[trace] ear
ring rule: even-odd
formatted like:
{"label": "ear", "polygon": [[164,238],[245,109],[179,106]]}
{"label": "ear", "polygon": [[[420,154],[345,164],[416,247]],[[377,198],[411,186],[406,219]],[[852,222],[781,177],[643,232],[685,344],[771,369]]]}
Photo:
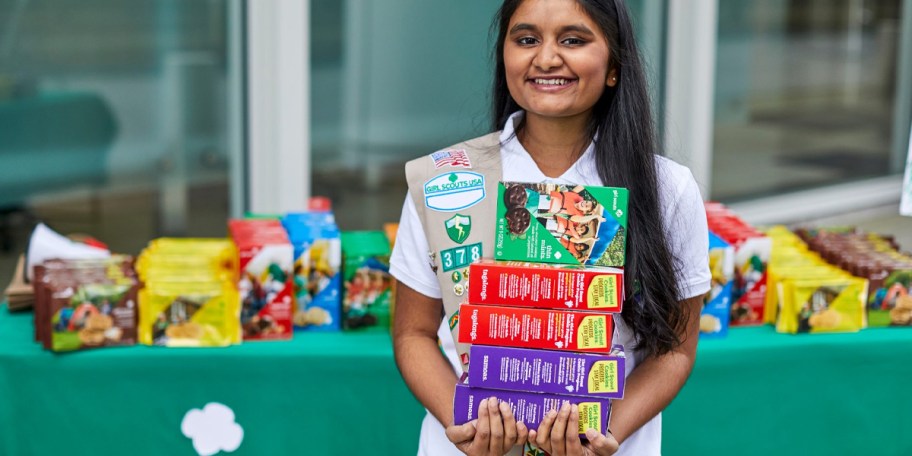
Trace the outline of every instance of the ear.
{"label": "ear", "polygon": [[617,74],[617,70],[616,68],[612,68],[609,72],[606,81],[606,86],[610,87],[614,87],[616,86],[618,81]]}

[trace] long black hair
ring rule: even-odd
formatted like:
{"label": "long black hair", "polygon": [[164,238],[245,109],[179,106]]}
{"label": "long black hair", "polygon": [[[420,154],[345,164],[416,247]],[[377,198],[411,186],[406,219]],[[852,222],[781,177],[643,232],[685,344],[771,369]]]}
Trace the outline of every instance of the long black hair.
{"label": "long black hair", "polygon": [[[578,4],[599,27],[607,39],[610,48],[609,69],[616,71],[617,81],[615,87],[607,87],[595,106],[587,130],[588,138],[594,138],[595,162],[603,185],[627,188],[630,192],[625,273],[625,291],[627,298],[621,315],[634,334],[638,349],[650,356],[665,354],[683,343],[678,334],[691,317],[679,303],[676,273],[678,268],[668,243],[659,198],[656,156],[657,140],[650,106],[647,82],[629,14],[623,0],[577,0]],[[509,92],[506,81],[503,50],[510,19],[523,0],[504,0],[492,26],[497,28],[492,104],[493,130],[501,130],[512,113],[521,109]]]}

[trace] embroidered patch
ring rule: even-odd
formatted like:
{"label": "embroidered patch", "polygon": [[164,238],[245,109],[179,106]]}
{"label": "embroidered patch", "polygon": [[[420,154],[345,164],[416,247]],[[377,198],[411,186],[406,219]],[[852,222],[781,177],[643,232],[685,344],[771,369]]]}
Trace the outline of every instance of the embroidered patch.
{"label": "embroidered patch", "polygon": [[445,225],[447,233],[450,239],[459,244],[461,244],[466,240],[470,233],[471,229],[471,217],[459,214],[457,214],[445,221]]}
{"label": "embroidered patch", "polygon": [[462,279],[462,275],[460,271],[455,271],[451,274],[451,278],[454,283],[459,283]]}
{"label": "embroidered patch", "polygon": [[440,251],[441,256],[441,260],[444,272],[448,272],[457,269],[464,268],[481,257],[482,251],[482,243],[476,243]]}
{"label": "embroidered patch", "polygon": [[435,168],[440,168],[444,166],[471,168],[471,163],[469,158],[465,151],[461,149],[449,149],[432,153],[430,156],[434,162]]}
{"label": "embroidered patch", "polygon": [[485,198],[485,179],[483,175],[472,172],[452,172],[435,176],[426,182],[423,189],[425,200],[425,205],[430,209],[443,212],[453,212],[474,206]]}
{"label": "embroidered patch", "polygon": [[454,285],[454,292],[456,296],[460,296],[460,297],[464,294],[465,290],[465,287],[461,284],[458,284]]}
{"label": "embroidered patch", "polygon": [[449,319],[448,323],[451,330],[455,329],[458,324],[459,318],[459,311],[457,310]]}

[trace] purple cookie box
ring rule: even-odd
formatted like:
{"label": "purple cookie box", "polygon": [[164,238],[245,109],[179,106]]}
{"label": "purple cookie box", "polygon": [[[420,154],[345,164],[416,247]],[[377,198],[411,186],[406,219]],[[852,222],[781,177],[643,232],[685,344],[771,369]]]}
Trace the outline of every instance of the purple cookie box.
{"label": "purple cookie box", "polygon": [[[499,401],[508,403],[513,411],[515,420],[523,423],[530,429],[537,429],[547,412],[553,409],[558,411],[564,402],[580,405],[581,418],[584,428],[580,435],[585,440],[585,429],[598,427],[602,434],[607,433],[611,407],[610,400],[601,398],[513,391],[495,390],[471,387],[464,383],[458,383],[456,387],[454,402],[454,424],[460,425],[478,418],[477,406],[485,398],[496,397]],[[582,416],[584,413],[582,407],[590,407],[594,405],[600,407],[601,412],[598,418],[598,423],[585,422]]]}
{"label": "purple cookie box", "polygon": [[[625,366],[625,356],[623,346],[615,345],[609,355],[590,354],[492,346],[473,345],[470,349],[468,373],[468,384],[474,387],[502,390],[523,391],[538,393],[546,393],[616,399],[622,398],[624,394]],[[616,377],[617,390],[600,392],[589,392],[588,379],[595,363],[601,361],[608,361],[609,365],[601,364],[603,368],[616,367],[613,371],[602,369],[601,374]]]}

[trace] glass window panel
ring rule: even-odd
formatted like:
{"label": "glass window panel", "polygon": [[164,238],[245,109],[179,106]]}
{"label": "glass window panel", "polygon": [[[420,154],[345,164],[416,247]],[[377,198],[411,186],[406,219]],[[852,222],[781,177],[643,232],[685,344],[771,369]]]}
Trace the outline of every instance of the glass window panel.
{"label": "glass window panel", "polygon": [[229,106],[229,94],[240,89],[238,74],[229,74],[235,49],[229,49],[228,34],[241,32],[233,28],[228,2],[211,0],[80,0],[0,0],[0,228],[0,240],[3,244],[0,278],[12,274],[12,261],[24,248],[31,224],[41,219],[62,233],[89,233],[119,252],[137,253],[148,240],[165,234],[210,236],[224,235],[230,200],[228,174],[240,153],[227,136],[236,106]]}
{"label": "glass window panel", "polygon": [[891,133],[893,126],[898,46],[902,0],[727,0],[719,3],[719,20],[715,93],[715,116],[711,195],[715,199],[734,201],[893,174],[900,171],[891,161]]}
{"label": "glass window panel", "polygon": [[[406,161],[489,131],[489,89],[492,70],[489,28],[500,1],[432,2],[417,0],[386,0],[382,2],[323,0],[311,0],[311,98],[313,194],[331,196],[340,226],[344,229],[377,229],[383,222],[398,221],[406,187],[403,165]],[[663,41],[664,0],[640,0],[628,2],[637,21],[638,31],[656,85],[661,82]]]}

